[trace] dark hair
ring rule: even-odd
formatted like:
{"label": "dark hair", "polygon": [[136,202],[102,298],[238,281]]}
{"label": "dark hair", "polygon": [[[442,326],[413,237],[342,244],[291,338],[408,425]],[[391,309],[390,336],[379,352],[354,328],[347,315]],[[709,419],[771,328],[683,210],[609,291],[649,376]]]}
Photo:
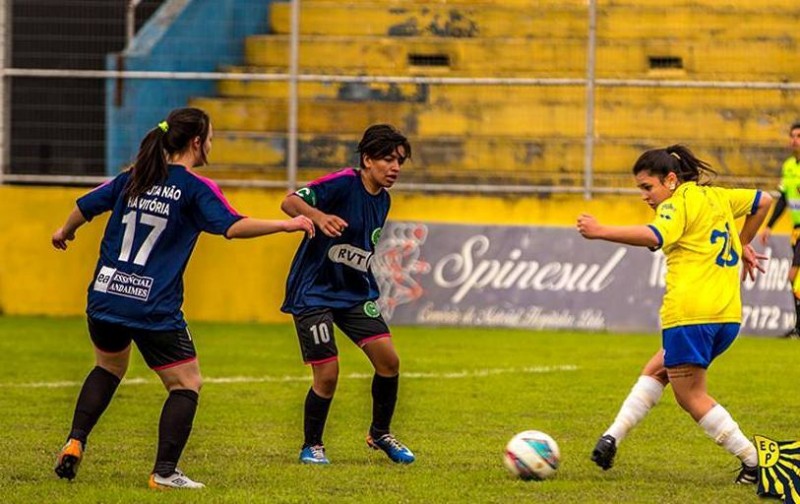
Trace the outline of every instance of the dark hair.
{"label": "dark hair", "polygon": [[402,133],[392,126],[387,124],[379,124],[371,126],[365,131],[361,140],[358,145],[357,150],[359,154],[359,162],[361,168],[365,168],[364,160],[364,156],[373,159],[380,158],[392,154],[401,145],[404,149],[404,156],[400,161],[401,165],[407,159],[411,158],[411,146],[407,139]]}
{"label": "dark hair", "polygon": [[[166,180],[168,173],[168,156],[184,151],[195,137],[199,137],[203,146],[209,134],[210,121],[209,116],[202,110],[195,108],[182,108],[171,111],[166,120],[153,128],[143,139],[135,162],[130,169],[131,174],[125,189],[125,196],[129,198],[138,197],[155,185]],[[201,158],[202,164],[207,164],[206,153],[201,149]]]}
{"label": "dark hair", "polygon": [[796,121],[791,124],[789,132],[791,136],[792,131],[797,130],[795,129],[800,129],[800,121]]}
{"label": "dark hair", "polygon": [[[717,173],[711,167],[708,163],[699,159],[686,147],[682,145],[673,145],[665,148],[649,150],[642,154],[633,166],[633,175],[646,171],[652,176],[657,176],[662,182],[669,173],[675,173],[680,182],[694,181],[701,185],[707,185]],[[706,176],[706,180],[700,179]]]}

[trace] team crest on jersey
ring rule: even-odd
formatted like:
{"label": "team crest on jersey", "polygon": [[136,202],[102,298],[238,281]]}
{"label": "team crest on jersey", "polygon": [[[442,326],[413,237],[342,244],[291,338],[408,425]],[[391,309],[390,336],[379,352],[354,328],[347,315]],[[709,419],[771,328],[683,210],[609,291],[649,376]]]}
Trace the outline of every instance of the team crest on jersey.
{"label": "team crest on jersey", "polygon": [[313,190],[309,187],[303,187],[294,192],[295,194],[302,198],[305,202],[312,206],[316,206],[316,196]]}
{"label": "team crest on jersey", "polygon": [[365,272],[369,269],[372,258],[372,253],[348,244],[339,244],[331,247],[328,252],[328,258],[333,262],[346,265],[359,271]]}
{"label": "team crest on jersey", "polygon": [[153,278],[135,275],[121,272],[114,268],[103,266],[98,273],[93,288],[95,291],[129,298],[141,301],[147,301],[151,291],[153,283]]}
{"label": "team crest on jersey", "polygon": [[381,313],[379,307],[377,303],[373,301],[367,301],[363,306],[363,310],[366,315],[371,318],[375,318],[379,317]]}
{"label": "team crest on jersey", "polygon": [[382,228],[379,227],[374,230],[371,234],[371,242],[374,247],[378,242],[379,241],[381,236]]}

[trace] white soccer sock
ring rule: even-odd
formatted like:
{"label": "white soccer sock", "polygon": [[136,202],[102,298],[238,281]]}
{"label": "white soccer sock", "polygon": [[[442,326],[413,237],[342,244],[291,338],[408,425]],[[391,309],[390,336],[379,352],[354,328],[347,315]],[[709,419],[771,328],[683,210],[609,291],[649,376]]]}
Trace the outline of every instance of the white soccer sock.
{"label": "white soccer sock", "polygon": [[752,467],[757,466],[758,461],[756,448],[742,432],[739,427],[730,414],[723,406],[717,404],[697,422],[711,438],[719,445],[723,447],[729,452],[737,457],[746,465]]}
{"label": "white soccer sock", "polygon": [[664,385],[653,377],[643,375],[639,377],[629,394],[623,403],[613,423],[603,435],[612,435],[616,440],[618,445],[631,429],[640,422],[660,399],[664,389]]}

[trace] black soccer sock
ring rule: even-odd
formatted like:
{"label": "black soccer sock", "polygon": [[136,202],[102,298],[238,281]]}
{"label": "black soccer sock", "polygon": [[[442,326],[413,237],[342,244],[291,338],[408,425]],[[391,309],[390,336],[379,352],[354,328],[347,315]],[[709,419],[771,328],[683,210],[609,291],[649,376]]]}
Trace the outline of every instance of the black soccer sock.
{"label": "black soccer sock", "polygon": [[153,472],[165,477],[174,473],[179,459],[191,433],[193,420],[196,412],[199,396],[197,392],[185,388],[171,391],[163,407],[160,419],[158,448],[157,457]]}
{"label": "black soccer sock", "polygon": [[796,314],[795,328],[798,333],[800,333],[800,298],[799,298],[793,294]]}
{"label": "black soccer sock", "polygon": [[109,404],[120,382],[120,378],[103,368],[96,366],[89,374],[85,380],[79,395],[75,409],[69,438],[79,439],[85,445],[88,437],[96,423]]}
{"label": "black soccer sock", "polygon": [[373,411],[373,417],[372,424],[370,428],[370,436],[377,438],[390,432],[390,426],[397,400],[399,379],[399,374],[392,377],[386,377],[375,374],[372,383]]}
{"label": "black soccer sock", "polygon": [[304,412],[304,441],[303,448],[316,445],[323,445],[322,437],[331,403],[333,398],[325,398],[321,397],[314,392],[313,388],[310,388],[305,401]]}

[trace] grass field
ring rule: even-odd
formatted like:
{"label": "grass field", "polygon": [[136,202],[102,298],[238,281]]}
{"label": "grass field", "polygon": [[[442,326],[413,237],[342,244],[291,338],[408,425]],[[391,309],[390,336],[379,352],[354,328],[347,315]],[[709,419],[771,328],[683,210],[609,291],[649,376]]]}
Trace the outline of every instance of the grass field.
{"label": "grass field", "polygon": [[[370,413],[370,365],[352,344],[340,337],[342,375],[325,436],[330,467],[307,467],[296,462],[301,440],[302,403],[309,384],[309,370],[301,364],[292,327],[267,325],[192,324],[205,382],[194,430],[181,464],[186,473],[209,487],[197,493],[148,491],[146,483],[155,452],[158,417],[165,393],[137,353],[123,385],[92,435],[77,479],[71,483],[57,479],[52,471],[54,457],[68,431],[80,382],[92,367],[91,348],[82,319],[0,318],[0,493],[4,502],[383,502],[557,502],[606,503],[626,502],[757,503],[754,488],[732,485],[739,463],[710,440],[676,405],[670,392],[621,446],[615,467],[604,474],[587,457],[645,363],[660,342],[657,336],[477,329],[393,328],[402,368],[400,399],[392,429],[419,457],[412,466],[396,466],[364,444]],[[710,374],[710,392],[730,410],[747,435],[762,434],[783,440],[799,438],[797,408],[793,399],[800,377],[797,361],[798,341],[744,338],[713,365]],[[513,479],[502,466],[503,446],[514,433],[528,429],[544,430],[559,442],[563,464],[554,480],[527,483]]]}

